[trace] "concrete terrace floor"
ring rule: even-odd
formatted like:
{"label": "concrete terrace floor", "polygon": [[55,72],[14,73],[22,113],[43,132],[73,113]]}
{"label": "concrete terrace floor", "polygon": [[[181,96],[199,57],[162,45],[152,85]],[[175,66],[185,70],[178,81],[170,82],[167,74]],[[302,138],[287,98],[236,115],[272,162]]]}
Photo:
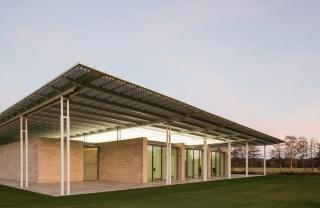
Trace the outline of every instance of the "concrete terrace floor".
{"label": "concrete terrace floor", "polygon": [[[85,194],[90,193],[109,192],[114,191],[134,189],[153,187],[161,186],[165,186],[167,182],[163,181],[142,184],[132,183],[115,182],[107,181],[87,181],[85,182],[71,182],[71,195]],[[29,183],[29,188],[24,190],[26,190],[52,196],[60,196],[60,183]],[[20,182],[18,181],[0,179],[0,184],[3,185],[16,188],[20,188]],[[201,179],[188,179],[184,181],[173,180],[171,185],[203,182],[203,180]],[[226,180],[228,179],[225,177],[212,177],[207,181]],[[245,178],[245,175],[241,174],[233,174],[231,179],[241,178]],[[249,175],[249,177],[256,177],[261,175]]]}

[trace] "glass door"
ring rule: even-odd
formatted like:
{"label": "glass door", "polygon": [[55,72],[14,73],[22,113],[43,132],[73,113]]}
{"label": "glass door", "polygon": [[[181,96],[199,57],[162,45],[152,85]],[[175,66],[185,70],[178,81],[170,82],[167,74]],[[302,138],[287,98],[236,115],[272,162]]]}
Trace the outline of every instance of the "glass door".
{"label": "glass door", "polygon": [[[148,181],[152,182],[153,181],[165,180],[166,176],[166,147],[161,146],[157,145],[148,145]],[[178,171],[178,152],[177,148],[173,147],[172,146],[171,153],[171,173],[172,179],[177,179]]]}
{"label": "glass door", "polygon": [[178,149],[176,148],[172,148],[171,153],[171,175],[172,179],[177,179],[178,177]]}
{"label": "glass door", "polygon": [[161,147],[159,146],[153,146],[153,175],[154,181],[162,180],[162,154]]}
{"label": "glass door", "polygon": [[147,149],[148,155],[148,181],[151,182],[153,181],[153,146],[149,145],[148,145]]}
{"label": "glass door", "polygon": [[216,163],[216,176],[221,176],[221,153],[219,152],[217,152]]}
{"label": "glass door", "polygon": [[186,152],[187,156],[186,154],[186,161],[187,159],[186,165],[187,169],[186,173],[187,171],[187,177],[189,178],[193,178],[193,150],[189,149],[187,149]]}
{"label": "glass door", "polygon": [[211,176],[216,176],[216,161],[215,163],[216,159],[216,152],[211,152]]}
{"label": "glass door", "polygon": [[166,177],[166,157],[167,159],[166,154],[166,147],[162,147],[162,179],[164,179],[165,181]]}
{"label": "glass door", "polygon": [[148,181],[150,182],[160,180],[162,180],[162,147],[160,146],[148,145]]}
{"label": "glass door", "polygon": [[196,178],[200,176],[200,157],[199,150],[193,150],[194,152],[194,177]]}
{"label": "glass door", "polygon": [[212,176],[217,176],[217,177],[221,176],[225,176],[225,152],[218,151],[216,152],[211,152],[211,172]]}
{"label": "glass door", "polygon": [[221,169],[220,171],[221,175],[221,176],[225,176],[225,157],[226,153],[225,152],[221,152],[221,157],[220,155],[221,159],[220,163]]}
{"label": "glass door", "polygon": [[198,178],[202,176],[202,152],[201,150],[193,149],[186,149],[186,174],[187,178]]}

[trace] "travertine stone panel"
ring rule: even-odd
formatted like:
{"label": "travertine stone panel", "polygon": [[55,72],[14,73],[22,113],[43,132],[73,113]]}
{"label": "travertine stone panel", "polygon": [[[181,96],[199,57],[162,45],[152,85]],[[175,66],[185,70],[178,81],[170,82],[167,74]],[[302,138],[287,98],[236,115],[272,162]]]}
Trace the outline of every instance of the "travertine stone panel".
{"label": "travertine stone panel", "polygon": [[99,180],[114,181],[126,182],[137,183],[147,183],[147,138],[136,138],[138,139],[133,139],[117,141],[102,143],[98,144],[99,148]]}
{"label": "travertine stone panel", "polygon": [[[20,179],[20,142],[14,142],[16,143],[12,143],[4,145],[0,145],[0,178],[2,179],[6,179],[19,181]],[[32,182],[36,182],[37,180],[38,174],[38,170],[37,149],[37,140],[35,139],[29,139],[29,173],[28,171],[29,177],[29,181]]]}
{"label": "travertine stone panel", "polygon": [[[38,140],[38,146],[39,168],[39,177],[38,181],[41,183],[52,183],[60,181],[60,139],[54,139],[42,138]],[[70,146],[70,177],[71,181],[83,181],[83,143],[78,141],[71,141]]]}
{"label": "travertine stone panel", "polygon": [[185,148],[185,144],[183,143],[182,143],[174,145],[178,148],[178,180],[180,180],[184,181],[185,179],[185,159],[186,161],[185,155],[186,157]]}

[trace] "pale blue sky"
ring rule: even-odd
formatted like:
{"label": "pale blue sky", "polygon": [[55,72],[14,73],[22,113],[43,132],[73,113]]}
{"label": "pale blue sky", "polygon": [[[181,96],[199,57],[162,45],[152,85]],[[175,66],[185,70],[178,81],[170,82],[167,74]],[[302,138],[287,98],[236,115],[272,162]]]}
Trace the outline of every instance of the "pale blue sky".
{"label": "pale blue sky", "polygon": [[289,133],[299,136],[320,137],[320,1],[314,0],[263,0],[180,1],[57,1],[26,1],[0,0],[0,92],[1,96],[0,111],[4,110],[74,64],[80,62],[158,91],[214,113],[281,138]]}

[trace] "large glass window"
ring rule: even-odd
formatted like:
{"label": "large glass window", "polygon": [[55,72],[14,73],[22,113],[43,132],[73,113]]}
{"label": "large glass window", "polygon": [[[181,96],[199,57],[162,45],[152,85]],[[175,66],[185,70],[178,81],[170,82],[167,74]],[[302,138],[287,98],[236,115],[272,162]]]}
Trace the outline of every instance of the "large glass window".
{"label": "large glass window", "polygon": [[211,174],[212,176],[216,176],[216,152],[211,152]]}
{"label": "large glass window", "polygon": [[172,148],[171,153],[171,175],[172,179],[177,179],[178,177],[178,149],[176,148]]}
{"label": "large glass window", "polygon": [[221,176],[221,153],[219,152],[217,152],[216,163],[216,167],[217,173],[216,171],[216,176]]}
{"label": "large glass window", "polygon": [[166,176],[166,157],[167,159],[166,151],[166,147],[162,147],[162,179],[165,180]]}
{"label": "large glass window", "polygon": [[199,174],[200,166],[200,161],[199,150],[194,150],[194,177],[199,177],[199,176],[200,172]]}
{"label": "large glass window", "polygon": [[221,152],[221,169],[220,173],[221,171],[221,176],[225,176],[225,154],[226,156],[225,152]]}
{"label": "large glass window", "polygon": [[[154,181],[165,180],[166,176],[166,147],[157,145],[148,145],[148,181]],[[173,147],[172,146],[171,153],[171,173],[172,179],[177,179],[178,171],[178,152],[177,148]]]}
{"label": "large glass window", "polygon": [[218,151],[216,152],[211,152],[211,172],[212,176],[225,176],[225,152]]}
{"label": "large glass window", "polygon": [[153,146],[153,177],[154,181],[161,180],[162,180],[162,175],[161,170],[163,166],[162,165],[162,156],[161,147],[159,146]]}
{"label": "large glass window", "polygon": [[148,167],[152,167],[150,168],[148,168],[148,181],[152,181],[153,179],[153,167],[152,169],[153,165],[153,147],[150,145],[149,144],[147,149],[148,153]]}
{"label": "large glass window", "polygon": [[193,149],[186,149],[186,174],[187,178],[197,178],[201,176],[202,174],[202,152],[201,150]]}
{"label": "large glass window", "polygon": [[189,149],[186,150],[187,155],[186,157],[187,163],[186,168],[187,166],[187,177],[193,177],[193,150]]}

